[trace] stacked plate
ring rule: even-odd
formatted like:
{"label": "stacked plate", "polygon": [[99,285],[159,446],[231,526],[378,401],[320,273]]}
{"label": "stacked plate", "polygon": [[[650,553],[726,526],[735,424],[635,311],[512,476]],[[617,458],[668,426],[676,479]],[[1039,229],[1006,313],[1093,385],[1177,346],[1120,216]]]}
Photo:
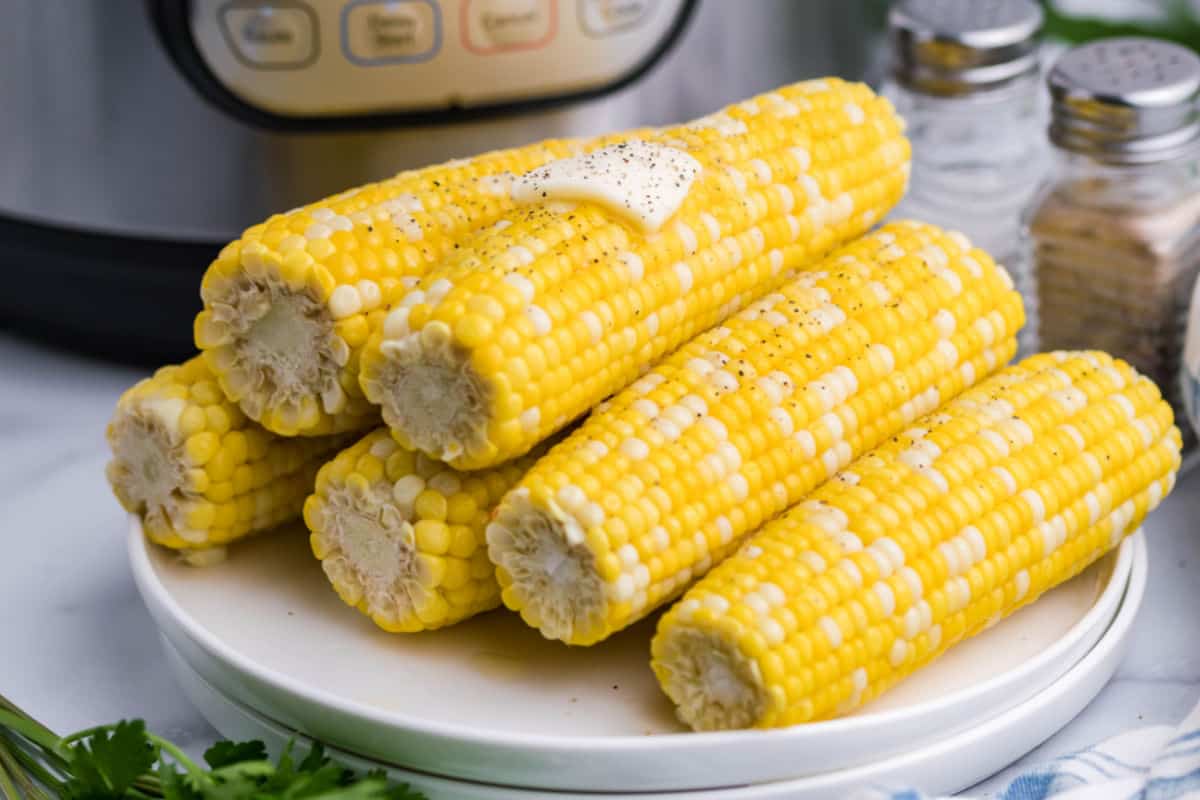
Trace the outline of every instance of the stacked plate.
{"label": "stacked plate", "polygon": [[1111,677],[1124,652],[1145,587],[1147,562],[1142,534],[1135,535],[1098,565],[945,656],[854,716],[781,730],[693,733],[682,730],[648,668],[652,619],[594,648],[569,648],[543,639],[513,615],[495,612],[443,631],[409,636],[387,635],[337,600],[310,554],[303,530],[285,530],[241,544],[227,563],[204,569],[188,568],[168,552],[148,545],[135,523],[128,546],[138,586],[162,634],[168,660],[189,697],[223,735],[281,744],[290,738],[320,740],[350,765],[383,768],[432,797],[474,800],[623,797],[721,800],[841,798],[860,786],[913,783],[932,793],[950,793],[974,784],[1023,755],[1073,718]]}

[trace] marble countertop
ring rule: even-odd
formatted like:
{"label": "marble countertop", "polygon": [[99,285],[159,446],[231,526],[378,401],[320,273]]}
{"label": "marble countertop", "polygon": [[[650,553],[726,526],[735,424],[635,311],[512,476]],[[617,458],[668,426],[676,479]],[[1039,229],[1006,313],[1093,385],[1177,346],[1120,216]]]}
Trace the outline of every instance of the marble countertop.
{"label": "marble countertop", "polygon": [[[67,732],[125,717],[144,717],[150,728],[196,752],[216,735],[175,686],[159,647],[157,633],[134,585],[125,556],[126,517],[108,491],[102,470],[108,455],[102,432],[118,394],[143,373],[51,350],[0,334],[0,517],[4,547],[0,562],[0,653],[0,692],[58,731]],[[1200,698],[1200,543],[1200,468],[1181,481],[1174,495],[1149,520],[1150,582],[1131,650],[1112,682],[1077,719],[1020,763],[1039,763],[1134,726],[1178,722]],[[1002,784],[1004,773],[976,788],[982,795]]]}

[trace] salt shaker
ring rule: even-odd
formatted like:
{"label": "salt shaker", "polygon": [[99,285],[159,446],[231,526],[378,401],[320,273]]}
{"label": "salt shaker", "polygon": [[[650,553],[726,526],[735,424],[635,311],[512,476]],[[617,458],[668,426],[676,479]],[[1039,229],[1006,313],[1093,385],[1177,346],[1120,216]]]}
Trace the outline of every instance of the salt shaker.
{"label": "salt shaker", "polygon": [[1068,51],[1054,66],[1048,79],[1052,101],[1050,136],[1057,152],[1052,173],[1028,214],[1028,243],[1035,270],[1040,311],[1039,338],[1043,349],[1100,348],[1124,359],[1158,383],[1180,419],[1184,416],[1180,375],[1189,294],[1200,266],[1200,58],[1184,47],[1154,39],[1125,37],[1094,41]]}
{"label": "salt shaker", "polygon": [[1028,265],[1021,262],[1020,216],[1044,177],[1050,158],[1045,136],[1046,101],[1039,73],[1038,36],[1043,20],[1041,7],[1031,0],[899,0],[888,14],[893,63],[882,90],[906,120],[913,151],[910,189],[892,217],[914,218],[961,231],[1008,268],[1025,300],[1029,322],[1023,332],[1022,351],[1032,350],[1037,301]]}

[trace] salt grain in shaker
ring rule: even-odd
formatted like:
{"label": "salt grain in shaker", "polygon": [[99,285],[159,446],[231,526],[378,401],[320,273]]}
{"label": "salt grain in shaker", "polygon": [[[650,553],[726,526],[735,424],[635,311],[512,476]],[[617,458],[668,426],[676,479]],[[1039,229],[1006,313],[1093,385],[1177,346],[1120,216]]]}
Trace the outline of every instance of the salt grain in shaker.
{"label": "salt grain in shaker", "polygon": [[1052,176],[1032,204],[1027,220],[1028,240],[1038,291],[1040,345],[1043,349],[1100,348],[1124,359],[1158,383],[1182,420],[1183,409],[1180,376],[1188,298],[1200,266],[1200,116],[1196,100],[1200,89],[1200,57],[1182,46],[1152,39],[1130,37],[1099,40],[1070,50],[1055,64],[1048,79],[1052,100],[1050,138],[1057,150]]}
{"label": "salt grain in shaker", "polygon": [[[893,213],[893,218],[915,218],[964,232],[975,243],[1008,268],[1025,300],[1029,319],[1034,319],[1036,297],[1020,244],[1020,216],[1047,172],[1050,151],[1045,136],[1046,99],[1039,75],[1038,36],[1043,18],[1040,6],[1031,0],[899,0],[888,15],[893,64],[883,90],[906,120],[913,149],[912,176],[907,196]],[[1023,352],[1032,349],[1033,323],[1023,331]]]}

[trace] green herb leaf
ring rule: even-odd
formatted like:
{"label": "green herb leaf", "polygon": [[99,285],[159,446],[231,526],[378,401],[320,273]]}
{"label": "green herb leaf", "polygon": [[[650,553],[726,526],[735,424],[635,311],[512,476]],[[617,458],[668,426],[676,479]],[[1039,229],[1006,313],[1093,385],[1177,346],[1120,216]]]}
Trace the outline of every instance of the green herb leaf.
{"label": "green herb leaf", "polygon": [[262,761],[268,759],[265,743],[257,740],[241,742],[235,742],[224,740],[216,743],[204,752],[204,759],[211,769],[216,769],[243,761]]}
{"label": "green herb leaf", "polygon": [[124,797],[136,779],[152,769],[157,759],[157,752],[148,739],[143,720],[121,721],[115,725],[94,731],[68,747],[68,761],[71,774],[66,784],[66,795],[71,800],[115,800]]}
{"label": "green herb leaf", "polygon": [[159,764],[156,774],[159,779],[163,800],[203,800],[203,796],[192,787],[190,776],[181,772],[172,764],[164,762]]}
{"label": "green herb leaf", "polygon": [[313,742],[315,743],[297,769],[301,772],[315,772],[330,762],[330,760],[325,754],[323,745],[319,742]]}
{"label": "green herb leaf", "polygon": [[265,792],[273,792],[272,797],[293,799],[331,796],[339,797],[341,792],[333,792],[353,784],[355,777],[353,772],[327,758],[321,745],[316,744],[296,767],[292,755],[294,748],[290,741],[282,753],[275,773],[263,787]]}
{"label": "green herb leaf", "polygon": [[331,794],[322,795],[322,800],[425,800],[425,796],[412,790],[406,785],[390,785],[385,777],[366,777],[347,787]]}

